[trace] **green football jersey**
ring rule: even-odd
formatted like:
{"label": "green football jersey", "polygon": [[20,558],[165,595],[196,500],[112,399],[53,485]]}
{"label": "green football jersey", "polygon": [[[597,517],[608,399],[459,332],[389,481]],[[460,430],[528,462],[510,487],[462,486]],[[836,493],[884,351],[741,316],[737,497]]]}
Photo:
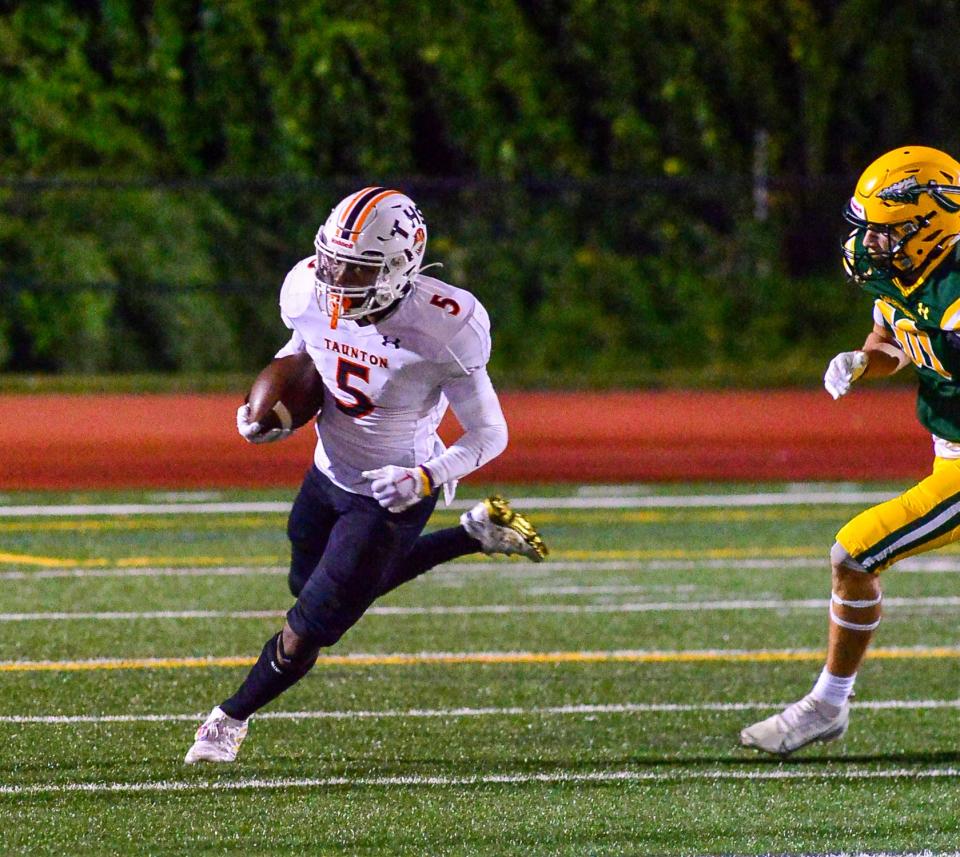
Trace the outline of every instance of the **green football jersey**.
{"label": "green football jersey", "polygon": [[874,320],[887,328],[916,367],[919,381],[917,405],[917,416],[922,425],[935,435],[951,441],[960,442],[960,261],[955,250],[924,282],[914,288],[902,288],[890,279],[869,280],[863,288],[875,298]]}

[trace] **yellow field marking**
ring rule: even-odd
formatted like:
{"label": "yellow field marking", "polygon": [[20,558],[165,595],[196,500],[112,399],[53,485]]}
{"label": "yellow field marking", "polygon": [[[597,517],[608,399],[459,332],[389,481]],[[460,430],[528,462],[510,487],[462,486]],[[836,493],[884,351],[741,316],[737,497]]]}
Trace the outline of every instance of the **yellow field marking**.
{"label": "yellow field marking", "polygon": [[268,566],[272,567],[278,564],[287,564],[288,558],[286,554],[280,555],[263,555],[257,556],[245,555],[241,557],[232,558],[221,556],[189,556],[169,557],[163,556],[125,557],[108,561],[97,561],[98,565],[120,568],[177,567],[191,567],[195,566],[206,567],[231,566]]}
{"label": "yellow field marking", "polygon": [[[669,523],[733,523],[773,521],[817,520],[842,522],[849,516],[828,508],[779,507],[767,509],[692,510],[684,509],[626,511],[595,509],[533,512],[537,525],[590,523],[595,524],[599,521],[610,524],[627,523],[646,524]],[[286,514],[266,512],[258,515],[210,517],[186,513],[165,518],[139,518],[119,517],[113,518],[0,522],[0,532],[53,532],[164,531],[187,528],[193,530],[223,530],[268,528],[277,526],[286,518]],[[449,525],[459,520],[455,513],[440,511],[431,518],[434,524]],[[193,518],[188,525],[184,523],[183,517]]]}
{"label": "yellow field marking", "polygon": [[[826,559],[827,552],[823,544],[816,545],[776,547],[772,546],[722,547],[691,550],[681,548],[667,549],[552,550],[550,557],[555,560],[601,561],[605,560],[638,561],[675,560],[730,560],[759,558],[774,559]],[[75,568],[211,567],[222,566],[271,566],[287,563],[286,551],[272,555],[212,556],[141,556],[83,559],[38,556],[26,554],[0,553],[0,566],[8,564],[58,568],[66,567]],[[960,543],[937,549],[937,555],[955,555],[960,553]],[[461,557],[460,562],[490,562],[489,558],[478,554]],[[523,563],[522,559],[514,557],[507,562]]]}
{"label": "yellow field marking", "polygon": [[551,552],[551,557],[558,559],[585,559],[606,560],[611,559],[634,560],[657,560],[738,559],[762,557],[767,558],[817,558],[825,555],[825,548],[821,545],[811,546],[777,547],[745,547],[711,548],[696,550],[677,549],[621,550],[572,550]]}
{"label": "yellow field marking", "polygon": [[[823,545],[778,548],[762,547],[701,549],[697,550],[674,549],[622,550],[553,550],[550,556],[557,560],[675,560],[766,558],[816,558],[825,556]],[[287,560],[286,554],[229,557],[225,556],[142,556],[111,558],[81,559],[38,557],[28,555],[0,553],[0,564],[25,564],[42,566],[87,568],[110,567],[124,568],[196,566],[201,567],[242,565],[247,566],[284,564]],[[459,559],[466,562],[489,562],[488,558],[478,555],[470,555]],[[523,563],[521,559],[513,557],[512,562]]]}
{"label": "yellow field marking", "polygon": [[623,511],[603,509],[531,511],[530,516],[538,526],[553,524],[573,525],[579,523],[588,523],[592,525],[599,523],[637,523],[646,524],[669,523],[738,523],[756,521],[803,521],[818,520],[844,522],[850,517],[849,510],[838,512],[836,508],[778,507],[758,509],[720,509],[714,510],[694,509],[630,510]]}
{"label": "yellow field marking", "polygon": [[0,522],[0,532],[76,532],[137,531],[192,530],[209,530],[266,528],[279,527],[286,518],[285,513],[264,513],[259,516],[225,516],[221,518],[212,518],[208,516],[188,516],[197,518],[185,524],[182,515],[165,518],[136,518],[124,517],[82,520],[51,519],[35,521]]}
{"label": "yellow field marking", "polygon": [[[826,656],[825,650],[772,650],[738,651],[706,650],[702,651],[592,651],[439,653],[327,655],[317,659],[317,666],[382,666],[440,664],[447,665],[478,664],[641,663],[683,664],[717,662],[730,663],[821,662]],[[41,672],[203,668],[220,667],[250,667],[257,661],[255,657],[228,656],[224,657],[208,657],[116,659],[101,659],[66,661],[0,661],[0,672]],[[870,658],[887,660],[960,659],[960,647],[910,647],[906,648],[877,648],[868,653]]]}
{"label": "yellow field marking", "polygon": [[247,555],[233,559],[221,556],[190,556],[168,557],[160,556],[80,559],[38,556],[23,554],[0,553],[0,564],[30,565],[48,568],[136,568],[155,567],[209,567],[242,565],[247,566],[271,566],[287,563],[287,555],[257,556]]}
{"label": "yellow field marking", "polygon": [[[51,567],[55,568],[64,567],[74,567],[78,565],[78,561],[70,559],[0,552],[0,564],[34,565],[44,567]],[[105,560],[96,560],[97,563],[106,562]]]}
{"label": "yellow field marking", "polygon": [[167,567],[182,564],[210,566],[229,565],[227,558],[222,556],[176,557],[151,556],[147,557],[125,557],[116,559],[113,564],[119,568],[138,568],[156,566]]}
{"label": "yellow field marking", "polygon": [[[690,550],[685,549],[607,550],[553,550],[550,556],[557,560],[676,560],[766,558],[817,558],[826,555],[823,545],[816,546],[721,548]],[[165,567],[233,565],[273,565],[279,562],[286,562],[286,555],[260,556],[245,555],[236,557],[214,556],[147,556],[74,560],[60,558],[32,557],[28,555],[0,554],[0,563],[22,563],[37,565],[48,563],[53,567],[142,567],[161,566]],[[485,556],[464,556],[460,561],[475,562],[489,561]]]}

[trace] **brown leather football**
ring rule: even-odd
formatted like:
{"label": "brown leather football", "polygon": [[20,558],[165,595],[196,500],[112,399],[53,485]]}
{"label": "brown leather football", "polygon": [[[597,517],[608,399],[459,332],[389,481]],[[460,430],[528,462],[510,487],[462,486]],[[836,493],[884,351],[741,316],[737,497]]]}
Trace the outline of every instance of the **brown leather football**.
{"label": "brown leather football", "polygon": [[274,409],[278,402],[290,413],[292,430],[303,426],[321,410],[324,400],[324,384],[309,354],[302,352],[297,354],[275,359],[263,369],[254,381],[245,401],[250,405],[251,421],[260,422],[262,432],[281,426],[281,418]]}

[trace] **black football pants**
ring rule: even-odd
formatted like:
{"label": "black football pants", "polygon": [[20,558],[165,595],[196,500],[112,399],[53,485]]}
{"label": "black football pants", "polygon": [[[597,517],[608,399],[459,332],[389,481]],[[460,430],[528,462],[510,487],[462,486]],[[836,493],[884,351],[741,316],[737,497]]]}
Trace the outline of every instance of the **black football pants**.
{"label": "black football pants", "polygon": [[290,586],[298,600],[286,617],[296,635],[317,646],[332,646],[363,614],[378,596],[436,564],[456,556],[476,551],[479,547],[459,526],[420,538],[437,501],[436,495],[426,498],[400,514],[389,513],[370,497],[354,494],[337,487],[315,468],[310,467],[289,515],[288,534],[291,544]]}

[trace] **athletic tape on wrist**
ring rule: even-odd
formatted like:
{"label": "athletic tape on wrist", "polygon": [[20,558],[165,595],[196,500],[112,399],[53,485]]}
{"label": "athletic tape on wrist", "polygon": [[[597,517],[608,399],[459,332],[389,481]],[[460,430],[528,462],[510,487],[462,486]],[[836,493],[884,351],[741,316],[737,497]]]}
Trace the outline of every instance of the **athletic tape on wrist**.
{"label": "athletic tape on wrist", "polygon": [[420,474],[422,482],[422,496],[427,497],[431,495],[432,491],[432,482],[428,472],[424,466],[419,466],[418,470]]}
{"label": "athletic tape on wrist", "polygon": [[870,623],[856,623],[845,620],[838,617],[831,606],[829,613],[831,621],[841,627],[849,630],[865,632],[875,630],[881,622],[881,617],[874,622]]}
{"label": "athletic tape on wrist", "polygon": [[843,606],[855,608],[864,608],[874,606],[880,604],[883,597],[882,592],[876,599],[870,600],[845,600],[838,596],[836,592],[831,592],[831,599],[833,603]]}

